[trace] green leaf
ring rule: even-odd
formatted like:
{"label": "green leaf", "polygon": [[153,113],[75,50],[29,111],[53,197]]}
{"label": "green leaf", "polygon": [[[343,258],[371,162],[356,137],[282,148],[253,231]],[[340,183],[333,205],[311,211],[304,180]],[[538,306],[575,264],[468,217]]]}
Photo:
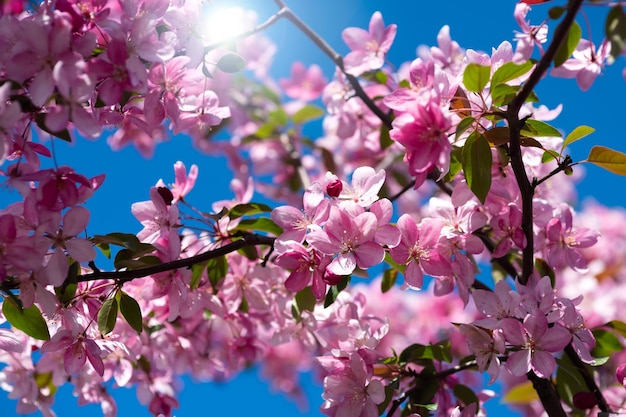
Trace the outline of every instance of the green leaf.
{"label": "green leaf", "polygon": [[450,341],[444,341],[433,344],[426,345],[418,344],[413,344],[403,350],[399,357],[401,362],[404,363],[414,362],[422,360],[436,360],[448,362],[452,362],[452,354],[450,348]]}
{"label": "green leaf", "polygon": [[29,336],[39,340],[50,340],[50,335],[47,325],[39,309],[36,305],[32,305],[31,307],[24,309],[17,299],[13,297],[6,297],[2,304],[2,312],[7,321],[14,327],[22,331]]}
{"label": "green leaf", "polygon": [[110,333],[114,329],[117,318],[118,306],[117,300],[114,298],[108,298],[102,305],[98,313],[97,321],[98,325],[98,328],[103,335]]}
{"label": "green leaf", "polygon": [[556,388],[562,400],[571,407],[573,406],[573,396],[578,392],[587,390],[586,385],[580,373],[567,356],[568,355],[564,355],[560,358],[557,358],[558,366],[556,376]]}
{"label": "green leaf", "polygon": [[474,63],[470,63],[466,68],[463,75],[463,82],[468,91],[477,93],[482,92],[485,87],[489,81],[490,78],[491,68],[490,66],[485,66]]}
{"label": "green leaf", "polygon": [[119,307],[120,307],[120,311],[128,323],[133,329],[139,333],[143,331],[142,315],[140,307],[138,303],[134,298],[123,292],[122,291]]}
{"label": "green leaf", "polygon": [[324,115],[325,111],[321,108],[317,106],[308,104],[303,107],[299,110],[293,115],[292,119],[295,124],[302,124],[307,122],[318,118]]}
{"label": "green leaf", "polygon": [[73,300],[76,293],[78,284],[77,278],[80,273],[80,264],[77,262],[71,262],[67,277],[63,284],[59,287],[55,287],[55,293],[60,302],[66,305]]}
{"label": "green leaf", "polygon": [[304,311],[313,311],[315,307],[317,301],[313,293],[312,289],[313,288],[309,286],[298,292],[295,297],[295,304],[297,308],[299,315]]}
{"label": "green leaf", "polygon": [[492,87],[490,92],[492,99],[492,104],[495,106],[502,106],[507,104],[513,100],[521,86],[513,86],[506,84],[502,83]]}
{"label": "green leaf", "polygon": [[471,116],[466,116],[468,117],[463,118],[458,124],[456,129],[455,136],[457,139],[469,128],[470,128],[475,121],[475,118]]}
{"label": "green leaf", "polygon": [[473,403],[479,404],[478,398],[473,390],[467,386],[462,384],[455,384],[453,388],[453,392],[457,399],[461,400],[464,405],[467,406]]}
{"label": "green leaf", "polygon": [[471,105],[467,96],[467,95],[460,85],[456,90],[456,91],[450,102],[450,110],[455,113],[461,118],[464,119],[471,116]]}
{"label": "green leaf", "polygon": [[484,204],[486,198],[491,186],[491,174],[492,158],[491,149],[485,136],[477,132],[473,132],[467,140],[463,148],[463,168],[468,186],[480,201]]}
{"label": "green leaf", "polygon": [[582,31],[578,23],[574,21],[569,29],[566,39],[564,39],[556,53],[554,60],[554,66],[557,67],[561,66],[572,54],[581,39]]}
{"label": "green leaf", "polygon": [[606,38],[609,40],[611,47],[610,53],[613,60],[617,58],[624,50],[626,43],[626,15],[622,5],[617,4],[608,12],[605,24],[605,30]]}
{"label": "green leaf", "polygon": [[457,147],[453,147],[450,157],[450,163],[449,170],[444,177],[444,182],[448,183],[452,181],[462,169],[462,154],[463,148]]}
{"label": "green leaf", "polygon": [[235,219],[241,217],[245,215],[253,215],[272,211],[271,207],[264,204],[258,203],[245,203],[236,205],[228,212],[229,219]]}
{"label": "green leaf", "polygon": [[543,277],[547,276],[550,278],[551,284],[554,289],[556,277],[553,269],[544,259],[540,258],[536,258],[535,263],[535,267],[539,275],[537,275]]}
{"label": "green leaf", "polygon": [[207,272],[209,280],[213,288],[216,289],[218,285],[222,280],[225,276],[228,271],[228,264],[226,260],[225,255],[217,258],[212,259],[207,262]]}
{"label": "green leaf", "polygon": [[553,150],[545,150],[542,156],[542,163],[546,163],[559,158],[560,154]]}
{"label": "green leaf", "polygon": [[388,269],[384,271],[383,276],[381,283],[381,289],[382,293],[385,293],[389,291],[395,284],[397,279],[398,273],[399,272],[395,269]]}
{"label": "green leaf", "polygon": [[529,60],[520,64],[516,64],[512,62],[508,62],[504,64],[494,72],[491,82],[492,87],[516,79],[529,72],[533,66],[533,62]]}
{"label": "green leaf", "polygon": [[190,289],[194,290],[198,288],[201,278],[203,274],[207,267],[208,262],[203,262],[205,263],[199,263],[192,265],[191,269],[192,271],[192,279],[190,283]]}
{"label": "green leaf", "polygon": [[258,231],[270,233],[276,236],[280,235],[284,230],[269,218],[265,217],[253,219],[242,219],[234,230],[245,231],[251,231],[258,232]]}
{"label": "green leaf", "polygon": [[324,303],[324,307],[326,308],[333,304],[340,292],[346,288],[350,280],[350,276],[342,276],[342,277],[337,285],[330,286],[330,287],[326,295]]}
{"label": "green leaf", "polygon": [[622,321],[618,320],[613,320],[603,325],[603,327],[607,327],[611,328],[621,334],[622,336],[626,337],[626,323]]}
{"label": "green leaf", "polygon": [[587,161],[618,175],[626,176],[626,154],[601,146],[593,146],[587,159]]}
{"label": "green leaf", "polygon": [[584,125],[582,125],[577,127],[571,132],[567,135],[562,145],[561,149],[564,149],[568,145],[583,138],[588,135],[594,132],[595,130],[594,128]]}
{"label": "green leaf", "polygon": [[612,353],[619,352],[623,351],[623,347],[617,336],[611,332],[603,329],[594,329],[592,332],[596,340],[596,344],[591,353],[593,357],[600,357],[611,356]]}
{"label": "green leaf", "polygon": [[221,57],[216,64],[218,68],[222,71],[226,73],[234,73],[239,72],[245,68],[246,64],[245,60],[239,55],[233,52],[229,52]]}
{"label": "green leaf", "polygon": [[560,18],[562,15],[566,10],[566,8],[561,6],[557,6],[550,9],[549,8],[548,14],[550,18],[555,20]]}
{"label": "green leaf", "polygon": [[382,150],[386,149],[394,143],[394,142],[390,137],[390,133],[389,135],[390,130],[388,126],[383,123],[381,125],[379,139],[380,146]]}
{"label": "green leaf", "polygon": [[525,136],[532,137],[562,137],[562,134],[555,128],[549,124],[544,122],[532,119],[528,119],[521,130],[521,134]]}

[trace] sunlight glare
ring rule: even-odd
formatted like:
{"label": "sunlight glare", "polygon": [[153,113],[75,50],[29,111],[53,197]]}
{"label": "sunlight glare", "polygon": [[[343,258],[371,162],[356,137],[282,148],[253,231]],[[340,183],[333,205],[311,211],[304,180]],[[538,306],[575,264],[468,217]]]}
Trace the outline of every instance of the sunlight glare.
{"label": "sunlight glare", "polygon": [[243,9],[236,7],[232,7],[230,8],[220,8],[212,9],[208,12],[208,16],[206,20],[206,26],[203,32],[206,40],[210,42],[218,42],[241,33],[247,29],[246,24],[245,13]]}

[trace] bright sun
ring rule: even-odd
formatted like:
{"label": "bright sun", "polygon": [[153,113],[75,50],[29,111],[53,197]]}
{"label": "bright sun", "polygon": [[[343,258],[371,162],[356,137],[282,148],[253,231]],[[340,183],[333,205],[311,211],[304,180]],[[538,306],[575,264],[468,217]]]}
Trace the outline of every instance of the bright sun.
{"label": "bright sun", "polygon": [[223,40],[241,33],[247,29],[246,26],[245,12],[242,8],[233,7],[231,8],[221,8],[211,9],[206,20],[206,25],[203,31],[205,38],[210,42],[217,42]]}

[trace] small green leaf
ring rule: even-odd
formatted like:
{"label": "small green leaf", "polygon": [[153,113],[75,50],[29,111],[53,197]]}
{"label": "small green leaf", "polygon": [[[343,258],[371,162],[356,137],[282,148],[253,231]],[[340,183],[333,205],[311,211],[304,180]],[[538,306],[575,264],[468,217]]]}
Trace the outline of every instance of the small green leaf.
{"label": "small green leaf", "polygon": [[337,285],[330,286],[325,299],[324,303],[324,307],[326,308],[333,304],[340,292],[346,288],[350,280],[350,276],[343,276]]}
{"label": "small green leaf", "polygon": [[594,348],[591,353],[593,357],[600,357],[611,356],[613,353],[622,351],[623,347],[619,339],[612,332],[602,329],[594,329],[592,332],[596,340],[596,344]]}
{"label": "small green leaf", "polygon": [[520,64],[516,64],[512,62],[508,62],[504,64],[494,72],[493,77],[492,75],[491,85],[494,86],[516,79],[529,72],[533,66],[533,62],[529,60],[524,62]]}
{"label": "small green leaf", "polygon": [[578,23],[574,21],[569,29],[566,39],[564,39],[556,53],[554,60],[554,66],[557,67],[561,66],[572,54],[581,39],[582,31]]}
{"label": "small green leaf", "polygon": [[444,177],[444,182],[448,183],[452,181],[462,169],[462,154],[463,148],[457,147],[453,147],[450,157],[450,163],[449,170]]}
{"label": "small green leaf", "polygon": [[212,259],[207,262],[207,272],[209,280],[213,288],[216,289],[218,285],[222,280],[225,276],[228,271],[228,263],[226,262],[225,255],[217,258]]}
{"label": "small green leaf", "polygon": [[473,390],[467,386],[462,384],[455,384],[453,388],[453,392],[457,399],[461,400],[462,403],[466,406],[471,405],[469,404],[475,403],[478,405],[479,401],[477,396]]}
{"label": "small green leaf", "polygon": [[619,333],[623,336],[626,337],[626,323],[622,321],[618,320],[613,320],[603,325],[603,327],[608,327],[613,329]]}
{"label": "small green leaf", "polygon": [[555,128],[549,124],[544,122],[532,119],[527,119],[521,131],[522,136],[535,137],[562,137],[562,134]]}
{"label": "small green leaf", "polygon": [[192,268],[192,279],[190,283],[190,288],[193,290],[197,289],[199,285],[202,276],[207,267],[208,262],[203,262],[205,263],[197,263],[193,265],[192,264],[191,270]]}
{"label": "small green leaf", "polygon": [[388,269],[384,271],[383,276],[381,283],[381,289],[382,293],[388,292],[395,284],[397,279],[398,273],[399,272],[395,269]]}
{"label": "small green leaf", "polygon": [[495,146],[499,146],[509,142],[510,140],[510,128],[502,126],[497,126],[484,132],[484,135],[490,144],[492,144]]}
{"label": "small green leaf", "polygon": [[622,5],[617,4],[608,12],[605,24],[605,32],[607,40],[609,40],[611,47],[610,53],[613,60],[617,58],[624,50],[626,43],[626,15]]}
{"label": "small green leaf", "polygon": [[490,146],[485,136],[475,131],[467,140],[463,148],[463,168],[468,186],[480,201],[484,204],[488,193],[491,187],[491,178],[492,155]]}
{"label": "small green leaf", "polygon": [[492,98],[492,104],[495,106],[502,106],[507,104],[513,100],[521,86],[512,86],[507,84],[501,83],[491,87],[490,93]]}
{"label": "small green leaf", "polygon": [[218,68],[222,71],[226,73],[234,73],[242,71],[245,68],[246,64],[245,60],[239,55],[233,52],[229,52],[221,57],[216,64]]}
{"label": "small green leaf", "polygon": [[324,115],[325,111],[320,107],[308,104],[303,107],[299,110],[293,115],[292,119],[295,124],[302,124],[307,122],[318,118]]}
{"label": "small green leaf", "polygon": [[295,297],[295,303],[300,314],[304,311],[313,311],[315,307],[317,301],[313,293],[312,289],[313,288],[309,286],[298,292]]}
{"label": "small green leaf", "polygon": [[272,211],[272,208],[264,204],[258,203],[245,203],[236,205],[228,211],[228,215],[231,219],[235,219],[246,215],[253,215]]}
{"label": "small green leaf", "polygon": [[594,128],[584,125],[576,127],[570,134],[568,134],[563,143],[561,149],[563,149],[568,145],[583,138],[588,135],[594,132],[595,130]]}
{"label": "small green leaf", "polygon": [[102,305],[98,313],[97,321],[98,325],[98,328],[103,335],[110,333],[114,328],[116,323],[118,310],[118,304],[116,298],[108,298]]}
{"label": "small green leaf", "polygon": [[234,230],[260,232],[258,231],[270,233],[276,236],[280,235],[284,230],[269,218],[265,217],[253,219],[242,219]]}
{"label": "small green leaf", "polygon": [[40,311],[36,305],[32,305],[31,307],[24,309],[16,298],[12,297],[6,297],[2,304],[2,312],[7,321],[14,327],[22,331],[26,334],[38,340],[50,340],[50,335],[47,325]]}
{"label": "small green leaf", "polygon": [[475,121],[475,118],[471,116],[467,116],[460,121],[457,126],[455,134],[456,139],[460,139],[459,138],[466,130],[472,126]]}
{"label": "small green leaf", "polygon": [[394,142],[390,137],[390,129],[387,125],[383,124],[381,124],[379,139],[381,149],[383,150],[387,148],[393,144]]}
{"label": "small green leaf", "polygon": [[542,163],[546,163],[554,160],[559,158],[560,154],[555,151],[551,150],[545,150],[542,156]]}
{"label": "small green leaf", "polygon": [[138,303],[134,298],[123,292],[122,291],[119,307],[120,307],[120,311],[128,323],[133,329],[139,333],[143,331],[142,315],[140,307]]}
{"label": "small green leaf", "polygon": [[413,344],[403,350],[399,358],[402,363],[414,362],[422,360],[435,360],[447,362],[452,362],[452,354],[450,348],[450,341],[444,341],[427,345],[417,344]]}
{"label": "small green leaf", "polygon": [[467,95],[460,85],[456,90],[456,91],[450,102],[450,110],[456,113],[460,118],[464,119],[471,116],[471,105],[467,96]]}
{"label": "small green leaf", "polygon": [[477,93],[482,92],[485,87],[489,81],[490,78],[491,68],[490,66],[485,66],[474,63],[470,63],[466,68],[463,75],[463,82],[468,91]]}
{"label": "small green leaf", "polygon": [[587,159],[587,161],[618,175],[626,176],[626,154],[601,146],[594,146],[591,150]]}
{"label": "small green leaf", "polygon": [[571,407],[573,406],[573,395],[581,391],[586,391],[587,387],[578,369],[573,364],[566,354],[557,359],[558,366],[556,376],[556,387],[561,398],[565,403]]}
{"label": "small green leaf", "polygon": [[565,11],[566,11],[566,8],[561,6],[556,6],[549,9],[548,14],[550,18],[555,20],[560,18]]}

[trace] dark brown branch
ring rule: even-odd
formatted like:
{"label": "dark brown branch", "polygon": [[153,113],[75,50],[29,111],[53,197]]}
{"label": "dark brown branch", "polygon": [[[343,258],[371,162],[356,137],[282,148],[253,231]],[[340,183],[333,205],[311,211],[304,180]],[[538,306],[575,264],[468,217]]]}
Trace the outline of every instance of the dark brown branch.
{"label": "dark brown branch", "polygon": [[532,204],[534,189],[527,176],[522,158],[520,133],[525,121],[519,118],[519,111],[539,81],[544,75],[550,66],[559,48],[566,38],[569,30],[584,0],[571,0],[566,15],[557,27],[553,38],[548,48],[527,80],[508,106],[505,115],[509,125],[510,135],[510,152],[511,164],[520,190],[522,201],[522,227],[527,243],[523,251],[523,267],[519,282],[525,286],[534,269],[534,258],[533,211]]}
{"label": "dark brown branch", "polygon": [[538,377],[532,370],[526,374],[528,378],[532,383],[534,388],[537,393],[546,412],[551,417],[568,417],[564,410],[560,401],[560,398],[555,386],[551,380]]}
{"label": "dark brown branch", "polygon": [[275,238],[271,237],[253,234],[246,234],[240,239],[227,244],[221,247],[187,258],[164,263],[144,268],[131,270],[108,272],[99,271],[79,276],[77,280],[83,282],[105,279],[117,280],[121,282],[125,282],[155,274],[174,270],[182,268],[189,268],[193,266],[219,257],[246,247],[262,245],[273,245]]}

